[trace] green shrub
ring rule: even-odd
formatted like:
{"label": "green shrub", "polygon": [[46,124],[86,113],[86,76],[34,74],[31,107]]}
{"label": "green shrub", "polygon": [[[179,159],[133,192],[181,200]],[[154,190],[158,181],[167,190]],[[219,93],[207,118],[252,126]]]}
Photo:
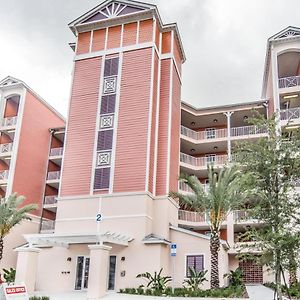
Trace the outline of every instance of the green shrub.
{"label": "green shrub", "polygon": [[152,290],[150,289],[146,289],[145,291],[145,295],[152,295]]}
{"label": "green shrub", "polygon": [[162,294],[166,288],[169,281],[170,282],[171,281],[171,277],[169,276],[162,276],[161,274],[163,270],[162,267],[159,272],[157,272],[155,271],[153,275],[148,272],[144,273],[141,273],[136,276],[138,278],[142,278],[146,280],[148,282],[147,283],[146,287],[149,288],[149,287],[154,291],[160,292]]}
{"label": "green shrub", "polygon": [[3,273],[4,278],[7,283],[11,283],[15,281],[16,270],[12,268],[8,269],[10,270],[4,269],[3,268],[4,275]]}
{"label": "green shrub", "polygon": [[144,289],[140,287],[136,290],[137,294],[142,295],[144,294]]}
{"label": "green shrub", "polygon": [[229,281],[229,284],[232,286],[239,286],[243,285],[243,271],[239,268],[238,267],[235,271],[230,270],[230,273],[224,274],[224,278],[228,277]]}
{"label": "green shrub", "polygon": [[186,285],[188,289],[190,289],[193,291],[195,291],[199,289],[199,286],[203,284],[203,283],[208,280],[205,277],[208,271],[206,270],[198,272],[193,268],[189,268],[190,276],[189,278],[184,280],[183,285]]}
{"label": "green shrub", "polygon": [[124,293],[125,292],[124,289],[120,289],[119,292],[120,293]]}

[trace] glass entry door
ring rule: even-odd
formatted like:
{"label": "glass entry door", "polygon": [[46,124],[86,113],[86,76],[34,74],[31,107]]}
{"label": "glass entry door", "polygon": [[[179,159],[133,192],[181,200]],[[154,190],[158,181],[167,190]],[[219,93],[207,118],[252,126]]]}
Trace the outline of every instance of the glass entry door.
{"label": "glass entry door", "polygon": [[85,256],[78,256],[77,259],[76,275],[75,284],[75,290],[83,290],[88,288],[88,281],[90,262],[90,258]]}
{"label": "glass entry door", "polygon": [[109,275],[108,286],[108,290],[114,290],[115,288],[115,281],[116,265],[116,256],[110,256],[109,261]]}

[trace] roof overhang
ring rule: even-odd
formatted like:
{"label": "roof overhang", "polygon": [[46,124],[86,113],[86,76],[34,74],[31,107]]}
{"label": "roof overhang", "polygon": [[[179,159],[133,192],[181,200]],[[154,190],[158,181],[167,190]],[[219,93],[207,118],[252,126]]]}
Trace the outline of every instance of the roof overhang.
{"label": "roof overhang", "polygon": [[77,234],[25,234],[24,236],[26,240],[30,246],[35,246],[39,247],[52,246],[64,247],[68,248],[70,245],[77,244],[92,244],[107,243],[126,246],[134,239],[131,237],[120,234],[109,232],[104,233]]}

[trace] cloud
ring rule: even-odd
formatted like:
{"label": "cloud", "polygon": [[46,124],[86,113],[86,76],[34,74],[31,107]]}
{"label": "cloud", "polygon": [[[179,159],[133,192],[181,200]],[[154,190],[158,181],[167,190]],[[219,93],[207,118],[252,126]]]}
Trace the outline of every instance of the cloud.
{"label": "cloud", "polygon": [[[182,99],[198,107],[208,106],[213,104],[217,105],[247,101],[258,100],[260,96],[266,43],[267,38],[288,25],[300,26],[298,19],[300,4],[299,0],[225,0],[156,0],[150,1],[158,6],[164,22],[177,22],[180,30],[187,57],[187,61],[183,68],[183,82]],[[73,54],[68,45],[74,38],[67,25],[71,21],[101,2],[94,0],[54,0],[50,1],[42,0],[12,0],[8,1],[0,0],[1,4],[0,17],[0,78],[10,75],[22,79],[59,111],[66,115],[70,90]]]}

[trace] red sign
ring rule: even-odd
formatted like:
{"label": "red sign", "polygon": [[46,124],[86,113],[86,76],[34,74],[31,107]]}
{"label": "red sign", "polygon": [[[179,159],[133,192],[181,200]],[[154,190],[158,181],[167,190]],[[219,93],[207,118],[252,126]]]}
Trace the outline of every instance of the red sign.
{"label": "red sign", "polygon": [[26,293],[26,289],[25,286],[15,286],[13,287],[6,287],[6,289],[5,290],[7,295],[18,294]]}

